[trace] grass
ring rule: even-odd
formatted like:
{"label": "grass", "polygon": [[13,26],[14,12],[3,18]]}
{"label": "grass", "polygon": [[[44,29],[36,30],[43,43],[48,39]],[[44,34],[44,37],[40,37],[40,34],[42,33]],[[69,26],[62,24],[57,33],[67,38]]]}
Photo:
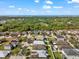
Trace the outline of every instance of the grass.
{"label": "grass", "polygon": [[49,55],[50,55],[49,59],[55,59],[54,56],[51,46],[49,43],[49,41],[45,41],[47,42],[48,49],[47,50]]}
{"label": "grass", "polygon": [[58,59],[62,59],[62,55],[61,52],[57,51],[55,53],[54,51],[55,58]]}
{"label": "grass", "polygon": [[4,48],[1,44],[0,46],[0,50],[4,50]]}
{"label": "grass", "polygon": [[55,59],[54,56],[53,52],[52,51],[51,46],[49,44],[48,53],[50,56],[50,58],[48,59]]}
{"label": "grass", "polygon": [[20,48],[18,47],[16,47],[16,48],[12,50],[12,54],[15,55],[16,55],[20,52]]}

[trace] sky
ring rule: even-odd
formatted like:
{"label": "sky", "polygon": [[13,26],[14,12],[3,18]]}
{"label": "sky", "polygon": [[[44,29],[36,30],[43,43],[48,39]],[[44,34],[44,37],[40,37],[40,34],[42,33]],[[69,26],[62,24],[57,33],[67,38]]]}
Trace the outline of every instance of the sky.
{"label": "sky", "polygon": [[79,0],[0,0],[0,15],[79,15]]}

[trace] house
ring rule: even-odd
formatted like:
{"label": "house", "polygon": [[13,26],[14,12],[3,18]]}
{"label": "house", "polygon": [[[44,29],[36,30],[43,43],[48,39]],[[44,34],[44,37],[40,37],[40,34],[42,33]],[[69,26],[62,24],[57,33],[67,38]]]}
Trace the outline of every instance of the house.
{"label": "house", "polygon": [[10,44],[6,44],[8,45],[4,45],[4,49],[7,50],[11,50],[12,49],[12,45]]}
{"label": "house", "polygon": [[26,59],[26,57],[24,56],[10,56],[10,58],[8,59]]}
{"label": "house", "polygon": [[37,40],[43,40],[43,36],[41,35],[37,35],[35,36]]}
{"label": "house", "polygon": [[33,43],[33,49],[38,50],[42,49],[46,49],[45,44],[43,41],[39,41],[35,40]]}
{"label": "house", "polygon": [[32,50],[31,55],[29,59],[48,59],[47,57],[48,53],[47,55],[46,50]]}
{"label": "house", "polygon": [[60,50],[64,49],[65,48],[72,48],[69,44],[68,42],[64,41],[55,41],[57,42],[53,42],[53,46],[56,46],[57,45]]}
{"label": "house", "polygon": [[21,43],[22,47],[28,47],[30,45],[26,42],[23,42]]}
{"label": "house", "polygon": [[11,43],[12,46],[15,47],[18,45],[18,41],[16,40],[12,40]]}
{"label": "house", "polygon": [[12,37],[16,37],[21,33],[17,32],[10,32],[10,34]]}
{"label": "house", "polygon": [[79,51],[75,49],[63,49],[62,51],[63,55],[63,59],[79,59]]}
{"label": "house", "polygon": [[18,42],[15,40],[13,40],[9,43],[6,42],[4,45],[4,49],[6,50],[10,50],[18,45]]}
{"label": "house", "polygon": [[61,35],[56,35],[56,37],[57,41],[61,41],[59,40],[64,41],[65,39],[65,37]]}
{"label": "house", "polygon": [[29,37],[26,41],[30,44],[33,43],[34,40],[30,38]]}
{"label": "house", "polygon": [[35,45],[44,45],[46,44],[42,41],[35,40],[33,43]]}
{"label": "house", "polygon": [[11,51],[0,51],[0,59],[3,59],[10,54]]}

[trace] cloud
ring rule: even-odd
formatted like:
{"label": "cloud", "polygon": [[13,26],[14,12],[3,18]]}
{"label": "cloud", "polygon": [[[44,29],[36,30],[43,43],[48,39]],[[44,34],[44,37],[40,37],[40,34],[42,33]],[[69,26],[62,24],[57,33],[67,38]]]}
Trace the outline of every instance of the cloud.
{"label": "cloud", "polygon": [[63,6],[53,6],[53,8],[63,8]]}
{"label": "cloud", "polygon": [[79,6],[72,6],[75,8],[79,8]]}
{"label": "cloud", "polygon": [[47,13],[51,13],[53,11],[49,10],[44,11]]}
{"label": "cloud", "polygon": [[22,10],[22,8],[18,8],[18,10]]}
{"label": "cloud", "polygon": [[31,10],[27,9],[26,8],[26,12],[29,12]]}
{"label": "cloud", "polygon": [[49,0],[46,0],[46,4],[53,4],[53,2]]}
{"label": "cloud", "polygon": [[79,0],[70,0],[72,1],[68,1],[68,3],[79,3]]}
{"label": "cloud", "polygon": [[33,2],[38,3],[40,2],[40,0],[36,0]]}
{"label": "cloud", "polygon": [[15,6],[13,5],[9,5],[9,8],[15,8]]}
{"label": "cloud", "polygon": [[49,5],[45,5],[44,4],[43,9],[51,9],[53,7]]}

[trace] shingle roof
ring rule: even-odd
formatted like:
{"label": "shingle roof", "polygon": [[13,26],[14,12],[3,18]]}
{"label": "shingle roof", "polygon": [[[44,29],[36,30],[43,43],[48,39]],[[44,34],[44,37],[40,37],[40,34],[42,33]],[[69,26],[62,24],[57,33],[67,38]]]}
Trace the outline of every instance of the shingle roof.
{"label": "shingle roof", "polygon": [[69,56],[79,56],[79,51],[75,49],[63,49],[64,53]]}
{"label": "shingle roof", "polygon": [[32,50],[35,51],[38,55],[38,57],[47,57],[47,55],[45,54],[47,54],[45,50]]}

